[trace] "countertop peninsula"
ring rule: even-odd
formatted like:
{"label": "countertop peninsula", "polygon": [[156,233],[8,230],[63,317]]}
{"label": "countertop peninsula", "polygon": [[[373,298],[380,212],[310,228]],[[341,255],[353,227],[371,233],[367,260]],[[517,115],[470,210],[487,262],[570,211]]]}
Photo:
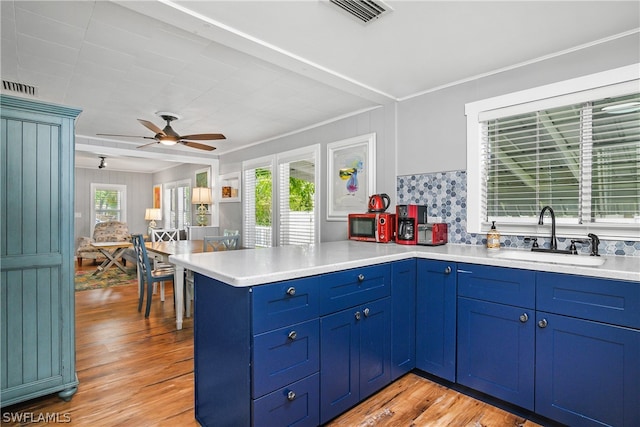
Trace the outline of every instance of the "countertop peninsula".
{"label": "countertop peninsula", "polygon": [[175,255],[168,258],[172,263],[236,287],[251,286],[316,275],[335,271],[412,258],[419,258],[543,271],[636,282],[640,282],[640,257],[624,256],[603,256],[605,263],[600,266],[580,266],[531,261],[503,259],[493,257],[491,252],[479,245],[448,244],[441,246],[409,246],[392,243],[382,244],[346,240],[303,246],[288,246],[230,251]]}

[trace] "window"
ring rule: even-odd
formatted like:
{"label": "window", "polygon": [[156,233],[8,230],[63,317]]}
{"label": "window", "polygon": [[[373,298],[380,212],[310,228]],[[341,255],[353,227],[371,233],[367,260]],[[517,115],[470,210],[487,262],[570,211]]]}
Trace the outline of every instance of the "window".
{"label": "window", "polygon": [[[260,159],[244,162],[243,167],[243,240],[243,247],[264,247],[316,243],[319,238],[319,212],[317,200],[318,195],[319,169],[317,165],[319,157],[319,145],[312,146]],[[278,166],[274,174],[274,165]]]}
{"label": "window", "polygon": [[113,221],[117,221],[126,222],[126,185],[104,184],[98,184],[92,183],[90,187],[91,189],[91,199],[93,202],[91,208],[91,235],[93,235],[93,231],[95,224],[102,222]]}
{"label": "window", "polygon": [[562,233],[567,236],[583,236],[587,231],[599,233],[608,238],[627,238],[638,235],[640,220],[640,95],[638,91],[638,66],[625,68],[571,81],[467,105],[468,139],[468,232],[485,232],[491,220],[496,220],[507,233],[529,233],[536,231],[538,215],[542,207],[549,205],[554,209],[559,226],[563,227]]}
{"label": "window", "polygon": [[243,246],[248,248],[261,247],[269,247],[273,246],[272,220],[273,203],[272,205],[273,193],[273,159],[270,157],[246,162],[243,163],[243,192],[244,196],[243,201]]}
{"label": "window", "polygon": [[[304,149],[299,151],[286,153],[278,156],[279,180],[279,189],[278,193],[279,205],[279,245],[311,244],[316,242],[319,209],[315,209],[316,205],[316,183],[319,179],[316,166],[316,161],[320,153]],[[315,146],[318,151],[320,146]]]}
{"label": "window", "polygon": [[181,181],[170,183],[164,185],[163,212],[163,224],[164,228],[177,229],[184,229],[191,224],[192,213],[191,210],[191,180]]}

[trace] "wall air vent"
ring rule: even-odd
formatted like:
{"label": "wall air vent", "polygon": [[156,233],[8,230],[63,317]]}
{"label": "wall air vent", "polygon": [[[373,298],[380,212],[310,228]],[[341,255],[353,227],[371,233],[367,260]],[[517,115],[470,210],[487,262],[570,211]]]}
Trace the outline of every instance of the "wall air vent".
{"label": "wall air vent", "polygon": [[35,96],[37,95],[37,88],[34,86],[21,83],[13,82],[5,80],[2,80],[2,89],[5,91],[13,92],[26,95]]}
{"label": "wall air vent", "polygon": [[361,21],[367,23],[378,18],[384,14],[392,11],[391,7],[380,0],[329,0],[329,2],[340,8],[344,11]]}

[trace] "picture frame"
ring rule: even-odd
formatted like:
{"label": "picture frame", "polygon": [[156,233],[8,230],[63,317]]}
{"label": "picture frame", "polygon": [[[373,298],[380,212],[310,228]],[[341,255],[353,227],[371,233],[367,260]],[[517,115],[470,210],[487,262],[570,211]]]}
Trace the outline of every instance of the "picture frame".
{"label": "picture frame", "polygon": [[[204,168],[196,170],[194,176],[194,187],[204,187],[211,188],[211,167],[206,167],[208,168]],[[204,204],[206,210],[206,214],[209,215],[211,214],[211,205],[207,204]],[[212,197],[215,198],[215,194],[212,193]]]}
{"label": "picture frame", "polygon": [[376,172],[376,133],[371,133],[327,144],[327,192],[328,196],[327,211],[327,221],[346,221],[349,213],[362,213],[367,212],[368,200],[370,195],[375,194]]}
{"label": "picture frame", "polygon": [[206,187],[211,188],[211,168],[209,167],[207,168],[199,169],[195,171],[194,187]]}
{"label": "picture frame", "polygon": [[241,175],[239,171],[238,172],[234,172],[220,175],[218,180],[219,184],[219,202],[241,202]]}
{"label": "picture frame", "polygon": [[153,186],[152,195],[152,201],[153,199],[152,207],[155,208],[161,209],[162,207],[162,184],[157,184]]}

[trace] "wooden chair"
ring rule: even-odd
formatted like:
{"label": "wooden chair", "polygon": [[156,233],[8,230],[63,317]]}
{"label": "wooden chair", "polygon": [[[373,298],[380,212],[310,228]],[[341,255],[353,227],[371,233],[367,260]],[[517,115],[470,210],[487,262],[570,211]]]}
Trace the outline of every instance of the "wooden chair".
{"label": "wooden chair", "polygon": [[149,317],[154,284],[168,280],[174,281],[174,269],[170,268],[152,269],[147,253],[143,236],[140,234],[131,236],[137,260],[139,279],[139,299],[138,310],[140,313],[142,306],[144,297],[146,292],[147,298],[145,314],[145,318]]}
{"label": "wooden chair", "polygon": [[176,229],[151,229],[151,238],[152,242],[167,241],[180,241],[180,230]]}
{"label": "wooden chair", "polygon": [[[180,230],[176,229],[151,229],[151,238],[152,242],[170,241],[171,242],[180,241]],[[153,257],[154,269],[169,268],[174,268],[171,264],[160,261]],[[160,282],[160,293],[161,301],[165,301],[164,290],[164,282]],[[153,288],[153,293],[156,294],[156,284]]]}
{"label": "wooden chair", "polygon": [[239,245],[239,241],[240,235],[236,233],[235,235],[219,236],[205,236],[203,239],[203,252],[207,252],[211,249],[212,251],[227,250],[233,250],[238,249]]}

